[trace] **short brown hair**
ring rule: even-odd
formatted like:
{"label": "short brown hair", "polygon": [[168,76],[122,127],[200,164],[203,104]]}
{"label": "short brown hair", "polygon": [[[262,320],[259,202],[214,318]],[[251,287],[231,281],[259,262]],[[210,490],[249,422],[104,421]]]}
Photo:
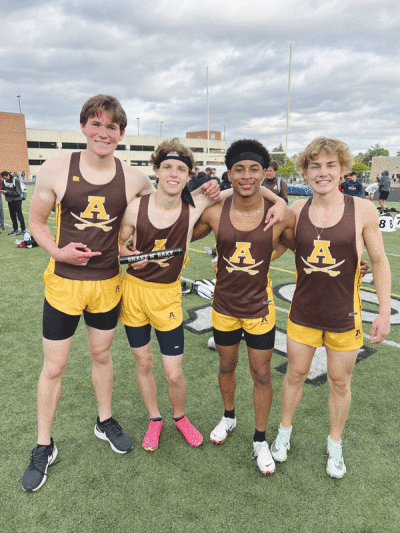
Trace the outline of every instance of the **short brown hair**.
{"label": "short brown hair", "polygon": [[153,165],[153,169],[156,170],[159,168],[162,161],[169,152],[176,152],[181,156],[189,158],[192,164],[192,168],[188,170],[190,175],[194,173],[192,170],[195,165],[194,157],[192,151],[181,143],[178,138],[173,138],[165,141],[158,146],[156,150],[151,156],[150,160]]}
{"label": "short brown hair", "polygon": [[295,162],[296,169],[304,176],[310,162],[314,160],[321,152],[325,152],[328,154],[337,154],[342,172],[351,168],[353,161],[353,157],[347,144],[337,139],[331,139],[324,137],[318,137],[311,142],[305,149],[305,150],[298,155]]}
{"label": "short brown hair", "polygon": [[101,111],[105,110],[111,113],[113,122],[119,125],[121,132],[125,130],[127,125],[127,116],[118,99],[112,96],[108,95],[99,94],[86,101],[82,108],[80,115],[80,122],[84,127],[90,117],[97,116]]}
{"label": "short brown hair", "polygon": [[272,167],[275,172],[278,170],[279,166],[278,162],[275,160],[271,160],[268,168],[271,167]]}

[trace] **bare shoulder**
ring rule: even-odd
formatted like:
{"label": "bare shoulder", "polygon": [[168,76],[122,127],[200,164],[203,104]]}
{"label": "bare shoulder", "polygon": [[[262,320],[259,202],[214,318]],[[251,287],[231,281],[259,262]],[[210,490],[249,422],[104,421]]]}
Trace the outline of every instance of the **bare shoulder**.
{"label": "bare shoulder", "polygon": [[300,213],[307,201],[307,199],[299,199],[301,200],[296,200],[291,206],[290,208],[296,217],[297,219]]}
{"label": "bare shoulder", "polygon": [[145,194],[149,194],[155,190],[148,176],[136,168],[131,166],[125,162],[121,161],[122,166],[124,173],[126,181],[127,198],[130,200],[136,196],[141,196]]}
{"label": "bare shoulder", "polygon": [[60,156],[55,157],[44,162],[39,171],[36,179],[35,192],[37,194],[44,194],[51,191],[55,194],[58,200],[63,196],[67,181],[71,156],[70,154],[65,154]]}
{"label": "bare shoulder", "polygon": [[218,202],[207,207],[203,212],[201,216],[202,221],[210,223],[220,218],[222,210],[223,205],[225,200]]}
{"label": "bare shoulder", "polygon": [[361,221],[363,226],[377,225],[379,222],[379,215],[374,203],[358,197],[354,197],[355,217],[357,221]]}

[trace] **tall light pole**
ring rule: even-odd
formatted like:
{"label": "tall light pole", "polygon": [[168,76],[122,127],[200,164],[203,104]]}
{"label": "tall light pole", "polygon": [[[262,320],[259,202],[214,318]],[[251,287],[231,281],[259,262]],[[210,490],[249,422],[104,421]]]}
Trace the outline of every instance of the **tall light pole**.
{"label": "tall light pole", "polygon": [[138,137],[139,135],[139,125],[140,117],[137,117],[138,124],[137,122],[138,126]]}
{"label": "tall light pole", "polygon": [[284,163],[284,167],[286,167],[287,160],[288,142],[289,119],[290,99],[290,93],[291,75],[292,53],[292,44],[290,44],[290,50],[289,67],[288,88],[287,110],[286,134],[285,154]]}
{"label": "tall light pole", "polygon": [[160,137],[162,137],[162,127],[163,121],[160,121]]}
{"label": "tall light pole", "polygon": [[19,110],[20,114],[22,113],[21,108],[21,102],[20,104],[21,95],[17,95],[19,106]]}
{"label": "tall light pole", "polygon": [[206,158],[207,156],[206,166],[208,162],[209,152],[209,138],[210,134],[209,123],[209,80],[208,71],[208,67],[207,65],[206,71],[206,75],[207,95],[207,143],[206,147],[207,153]]}

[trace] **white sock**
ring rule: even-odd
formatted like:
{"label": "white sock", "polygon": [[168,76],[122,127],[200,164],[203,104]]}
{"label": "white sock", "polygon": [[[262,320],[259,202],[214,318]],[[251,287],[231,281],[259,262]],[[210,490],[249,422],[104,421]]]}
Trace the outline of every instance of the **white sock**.
{"label": "white sock", "polygon": [[287,427],[282,426],[281,422],[280,424],[279,431],[285,432],[290,434],[292,430],[292,426],[289,428],[285,428]]}

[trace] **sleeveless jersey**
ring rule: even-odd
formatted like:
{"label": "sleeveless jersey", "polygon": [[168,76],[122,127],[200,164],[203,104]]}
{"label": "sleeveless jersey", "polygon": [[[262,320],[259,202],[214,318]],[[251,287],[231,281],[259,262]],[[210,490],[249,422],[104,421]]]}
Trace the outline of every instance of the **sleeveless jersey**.
{"label": "sleeveless jersey", "polygon": [[118,235],[122,218],[127,205],[125,185],[125,179],[121,162],[115,157],[116,173],[112,180],[106,184],[98,185],[87,182],[83,177],[79,168],[80,152],[71,153],[71,158],[66,191],[61,201],[56,207],[57,229],[56,243],[61,248],[72,242],[83,242],[93,251],[100,251],[103,255],[92,257],[86,266],[82,267],[55,261],[51,258],[50,264],[54,263],[54,273],[61,277],[76,280],[103,280],[111,278],[119,274],[119,265],[118,258],[119,254]]}
{"label": "sleeveless jersey", "polygon": [[268,274],[273,251],[272,238],[272,226],[264,233],[264,221],[266,212],[272,204],[264,199],[264,218],[258,227],[249,231],[242,231],[235,228],[230,219],[230,210],[233,196],[225,200],[222,209],[217,238],[218,267],[213,302],[214,310],[224,315],[244,319],[261,318],[269,315],[269,305],[273,303],[272,290]]}
{"label": "sleeveless jersey", "polygon": [[148,210],[150,195],[144,195],[140,200],[136,228],[136,248],[143,253],[161,250],[177,248],[182,248],[183,255],[176,256],[159,260],[152,260],[142,270],[133,270],[132,265],[127,269],[127,273],[144,281],[155,283],[169,284],[174,282],[179,278],[184,266],[187,261],[186,253],[187,237],[189,225],[189,205],[183,202],[180,215],[174,224],[167,228],[159,229],[152,225],[148,216]]}
{"label": "sleeveless jersey", "polygon": [[294,323],[303,326],[336,333],[351,331],[361,322],[361,303],[359,289],[361,281],[358,256],[356,246],[355,215],[354,198],[349,196],[344,196],[344,211],[341,220],[334,226],[318,230],[321,238],[317,239],[317,230],[311,222],[309,218],[309,208],[311,204],[312,198],[308,200],[301,211],[296,232],[296,265],[297,277],[296,286],[288,318]]}

